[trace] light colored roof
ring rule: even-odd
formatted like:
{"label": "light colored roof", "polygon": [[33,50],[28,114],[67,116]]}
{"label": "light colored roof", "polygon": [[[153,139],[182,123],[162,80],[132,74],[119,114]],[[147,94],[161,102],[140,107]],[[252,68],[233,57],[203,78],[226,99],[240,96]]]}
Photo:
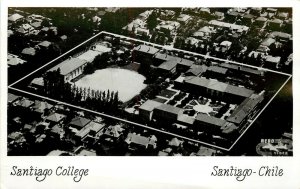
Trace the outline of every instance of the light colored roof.
{"label": "light colored roof", "polygon": [[40,42],[38,45],[38,46],[49,47],[52,43],[48,41],[42,41],[44,42]]}
{"label": "light colored roof", "polygon": [[196,155],[199,156],[211,156],[215,154],[216,152],[216,150],[209,148],[208,148],[204,146],[200,146],[200,148]]}
{"label": "light colored roof", "polygon": [[33,107],[36,112],[38,112],[43,113],[45,109],[49,109],[53,107],[54,106],[48,103],[43,101],[39,101],[37,100],[36,99],[35,104]]}
{"label": "light colored roof", "polygon": [[17,13],[14,14],[9,17],[8,16],[8,20],[14,22],[22,18],[23,18],[23,16]]}
{"label": "light colored roof", "polygon": [[127,140],[129,144],[132,143],[140,145],[147,147],[149,143],[150,140],[147,137],[138,135],[137,134],[129,133],[127,139]]}
{"label": "light colored roof", "polygon": [[249,27],[243,25],[239,25],[228,23],[215,20],[212,20],[208,22],[210,23],[208,24],[221,27],[231,28],[229,29],[239,30],[248,31],[249,29]]}
{"label": "light colored roof", "polygon": [[70,58],[72,59],[68,59],[57,65],[49,70],[50,71],[56,71],[59,67],[62,75],[66,75],[78,68],[86,64],[87,62],[84,60],[76,58]]}
{"label": "light colored roof", "polygon": [[175,146],[178,147],[179,146],[184,142],[182,141],[175,137],[174,139],[173,137],[171,141],[169,141],[169,146]]}
{"label": "light colored roof", "polygon": [[8,101],[9,103],[13,102],[19,98],[21,97],[10,93],[8,93]]}
{"label": "light colored roof", "polygon": [[180,16],[176,19],[179,21],[185,22],[191,18],[191,16],[184,14],[180,14],[182,15],[178,15]]}
{"label": "light colored roof", "polygon": [[105,124],[103,124],[99,123],[92,121],[87,125],[90,126],[91,131],[93,131],[97,133],[98,132],[105,127]]}
{"label": "light colored roof", "polygon": [[26,61],[21,59],[16,55],[10,54],[8,54],[7,59],[8,59],[7,61],[8,65],[12,66],[20,64],[26,63]]}
{"label": "light colored roof", "polygon": [[65,151],[58,150],[54,150],[50,152],[46,155],[49,156],[59,156],[64,153],[68,153]]}
{"label": "light colored roof", "polygon": [[279,63],[281,58],[280,56],[275,57],[271,56],[266,56],[266,62],[277,63]]}
{"label": "light colored roof", "polygon": [[227,88],[228,84],[220,82],[216,80],[210,80],[209,84],[208,82],[207,88],[218,91],[224,92],[226,89]]}
{"label": "light colored roof", "polygon": [[219,44],[222,46],[226,46],[227,47],[231,46],[232,42],[228,41],[223,41]]}
{"label": "light colored roof", "polygon": [[270,20],[269,22],[278,24],[282,24],[284,22],[282,20],[278,19],[272,19],[274,20]]}
{"label": "light colored roof", "polygon": [[93,50],[96,51],[100,51],[98,52],[104,53],[111,52],[111,48],[109,48],[103,45],[97,44]]}
{"label": "light colored roof", "polygon": [[195,76],[197,76],[201,73],[206,72],[207,68],[207,66],[205,65],[196,65],[194,63],[186,73],[190,73],[194,75]]}
{"label": "light colored roof", "polygon": [[266,38],[266,39],[262,41],[261,45],[264,46],[268,47],[272,44],[276,42],[276,40],[272,38]]}
{"label": "light colored roof", "polygon": [[40,86],[44,86],[44,79],[41,77],[37,77],[39,78],[35,78],[31,81],[31,85],[32,84]]}
{"label": "light colored roof", "polygon": [[30,47],[29,48],[25,48],[22,50],[22,54],[34,56],[36,54],[36,50],[34,48]]}
{"label": "light colored roof", "polygon": [[27,108],[34,104],[34,102],[28,99],[23,99],[19,101],[15,104],[26,108]]}
{"label": "light colored roof", "polygon": [[192,125],[194,123],[195,119],[192,117],[188,116],[184,114],[180,114],[179,116],[178,114],[178,119],[177,120],[181,122],[186,123],[190,125]]}
{"label": "light colored roof", "polygon": [[116,126],[109,126],[106,130],[104,134],[105,134],[112,137],[117,138],[122,134],[122,130],[120,126],[118,125],[114,125]]}
{"label": "light colored roof", "polygon": [[36,28],[39,27],[41,27],[41,23],[43,22],[40,21],[36,21],[38,22],[34,22],[30,24],[32,26]]}
{"label": "light colored roof", "polygon": [[162,103],[152,100],[147,100],[146,102],[142,104],[139,108],[140,110],[144,110],[152,112],[155,108],[161,105]]}
{"label": "light colored roof", "polygon": [[46,120],[54,122],[60,122],[63,118],[67,117],[65,115],[57,113],[54,113],[50,115],[46,118]]}
{"label": "light colored roof", "polygon": [[264,17],[259,17],[255,19],[257,20],[255,21],[259,21],[266,22],[268,19]]}
{"label": "light colored roof", "polygon": [[101,52],[92,50],[89,50],[85,52],[76,58],[89,62],[92,62],[95,58],[96,56],[101,55]]}
{"label": "light colored roof", "polygon": [[78,155],[79,156],[96,156],[96,152],[87,150],[85,149],[83,149],[83,151],[82,149]]}
{"label": "light colored roof", "polygon": [[269,37],[277,37],[289,39],[293,36],[292,35],[287,33],[275,31],[271,33],[270,33]]}

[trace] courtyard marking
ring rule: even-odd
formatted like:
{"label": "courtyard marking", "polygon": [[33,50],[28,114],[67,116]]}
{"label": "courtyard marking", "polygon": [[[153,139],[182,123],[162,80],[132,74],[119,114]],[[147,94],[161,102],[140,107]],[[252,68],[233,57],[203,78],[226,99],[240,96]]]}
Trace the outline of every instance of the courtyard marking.
{"label": "courtyard marking", "polygon": [[180,138],[202,144],[215,148],[222,150],[228,151],[230,150],[219,146],[214,145],[201,141],[200,141],[186,137],[176,134],[158,129],[148,126],[134,122],[123,119],[110,115],[102,113],[84,108],[77,106],[64,102],[49,98],[50,97],[47,97],[39,95],[29,92],[19,89],[12,87],[7,87],[10,89],[23,93],[40,98],[57,103],[65,105],[71,107],[75,108],[92,113],[105,117],[116,119],[116,120],[131,124],[137,126],[142,127],[147,129],[152,130],[166,134]]}
{"label": "courtyard marking", "polygon": [[240,139],[245,133],[252,125],[255,121],[266,108],[272,101],[274,99],[284,86],[285,86],[292,76],[290,76],[282,85],[279,89],[268,102],[260,111],[252,121],[250,124],[244,131],[237,139],[232,145],[229,149],[229,151],[231,150]]}

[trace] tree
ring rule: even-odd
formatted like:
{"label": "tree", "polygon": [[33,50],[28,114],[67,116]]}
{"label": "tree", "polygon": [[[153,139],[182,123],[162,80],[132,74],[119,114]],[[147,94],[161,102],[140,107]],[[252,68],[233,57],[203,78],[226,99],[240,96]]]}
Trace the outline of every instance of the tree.
{"label": "tree", "polygon": [[151,15],[150,14],[147,20],[147,25],[149,30],[153,30],[157,25],[158,23],[157,18],[157,14],[153,12]]}

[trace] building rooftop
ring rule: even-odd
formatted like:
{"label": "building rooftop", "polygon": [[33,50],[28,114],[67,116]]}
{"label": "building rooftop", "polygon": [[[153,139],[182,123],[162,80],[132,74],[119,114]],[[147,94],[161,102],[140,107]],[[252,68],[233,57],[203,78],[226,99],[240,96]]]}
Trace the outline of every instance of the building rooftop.
{"label": "building rooftop", "polygon": [[97,51],[101,53],[104,53],[111,52],[111,48],[109,48],[103,45],[99,44],[97,44],[97,46],[96,44],[92,50]]}
{"label": "building rooftop", "polygon": [[11,103],[15,101],[19,98],[21,97],[13,94],[9,93],[8,94],[8,103]]}
{"label": "building rooftop", "polygon": [[95,151],[85,150],[87,149],[82,149],[78,155],[79,156],[97,156]]}
{"label": "building rooftop", "polygon": [[188,116],[184,114],[179,114],[177,120],[180,122],[185,123],[189,125],[193,125],[193,124],[195,120],[193,117]]}
{"label": "building rooftop", "polygon": [[246,97],[250,97],[254,92],[255,91],[242,87],[235,86],[231,85],[228,85],[225,91],[227,93],[239,96]]}
{"label": "building rooftop", "polygon": [[55,123],[59,122],[66,117],[65,115],[57,113],[53,113],[47,117],[46,120],[54,122],[57,122]]}
{"label": "building rooftop", "polygon": [[146,53],[151,54],[153,55],[159,51],[158,49],[150,46],[144,45],[140,45],[136,47],[135,46],[134,50]]}
{"label": "building rooftop", "polygon": [[207,114],[199,114],[196,116],[196,120],[198,120],[198,121],[213,125],[221,127],[226,123],[226,121],[219,118],[214,117],[206,115]]}
{"label": "building rooftop", "polygon": [[52,43],[48,41],[44,41],[40,43],[39,42],[38,46],[42,46],[47,48],[48,47],[52,44]]}
{"label": "building rooftop", "polygon": [[161,105],[155,108],[155,109],[160,110],[166,112],[172,113],[177,115],[183,111],[181,108],[175,107],[171,105],[165,104],[161,104]]}
{"label": "building rooftop", "polygon": [[123,130],[122,129],[120,126],[121,125],[117,125],[113,126],[109,126],[106,130],[104,134],[111,137],[116,138],[120,137],[122,133]]}
{"label": "building rooftop", "polygon": [[233,112],[227,119],[227,121],[234,123],[238,125],[246,118],[253,109],[255,107],[264,99],[264,97],[260,95],[256,95],[252,94],[250,98],[246,98]]}
{"label": "building rooftop", "polygon": [[44,85],[44,79],[41,77],[37,77],[39,78],[34,78],[31,82],[31,86],[32,84],[35,85],[43,87]]}
{"label": "building rooftop", "polygon": [[44,101],[42,101],[36,100],[33,107],[34,111],[41,113],[44,113],[45,109],[50,109],[54,106]]}
{"label": "building rooftop", "polygon": [[55,66],[48,71],[56,71],[59,67],[61,72],[62,75],[66,75],[73,71],[74,70],[86,64],[87,62],[84,60],[76,58],[72,58],[68,59]]}
{"label": "building rooftop", "polygon": [[96,56],[101,55],[101,52],[92,50],[89,50],[85,52],[77,57],[76,58],[89,62],[92,62],[95,58]]}
{"label": "building rooftop", "polygon": [[21,106],[27,108],[33,105],[34,103],[34,102],[28,99],[25,99],[25,98],[21,100],[16,103],[16,105]]}
{"label": "building rooftop", "polygon": [[73,118],[69,124],[69,125],[79,127],[81,128],[85,126],[92,121],[89,119],[87,119],[83,117],[76,117],[74,118]]}
{"label": "building rooftop", "polygon": [[173,60],[169,60],[162,63],[162,64],[158,66],[158,68],[168,71],[170,71],[176,67],[177,63],[177,61]]}
{"label": "building rooftop", "polygon": [[161,105],[162,103],[152,100],[147,100],[146,102],[142,104],[139,108],[141,110],[145,110],[151,112],[157,107]]}
{"label": "building rooftop", "polygon": [[221,27],[225,27],[229,29],[237,30],[248,31],[249,29],[249,27],[241,25],[232,24],[225,22],[223,22],[215,20],[212,20],[208,22],[210,23],[208,24]]}
{"label": "building rooftop", "polygon": [[140,145],[145,147],[146,148],[147,148],[149,143],[150,139],[144,136],[136,135],[138,134],[129,133],[127,138],[126,141],[128,141],[129,144],[132,143]]}
{"label": "building rooftop", "polygon": [[21,64],[28,62],[24,60],[23,60],[16,55],[10,54],[8,54],[7,59],[7,63],[9,66],[13,66]]}
{"label": "building rooftop", "polygon": [[202,73],[206,72],[207,68],[207,66],[205,65],[196,65],[194,63],[186,73],[187,74],[189,73],[195,76],[197,76]]}
{"label": "building rooftop", "polygon": [[222,67],[216,66],[211,66],[207,68],[207,71],[209,71],[221,74],[226,74],[228,70],[228,69]]}
{"label": "building rooftop", "polygon": [[276,40],[272,38],[268,38],[264,39],[260,45],[269,47],[270,45],[276,42]]}
{"label": "building rooftop", "polygon": [[30,47],[29,48],[25,48],[22,50],[22,54],[27,55],[35,56],[36,52],[36,50],[34,48]]}
{"label": "building rooftop", "polygon": [[221,82],[220,82],[216,80],[210,80],[207,86],[207,88],[217,91],[219,91],[223,92],[227,89],[228,85],[228,84]]}
{"label": "building rooftop", "polygon": [[17,13],[14,14],[8,17],[8,20],[14,22],[22,18],[25,18],[23,16]]}
{"label": "building rooftop", "polygon": [[268,37],[273,38],[277,37],[281,38],[290,39],[292,38],[292,35],[287,33],[275,31],[271,33],[270,33]]}

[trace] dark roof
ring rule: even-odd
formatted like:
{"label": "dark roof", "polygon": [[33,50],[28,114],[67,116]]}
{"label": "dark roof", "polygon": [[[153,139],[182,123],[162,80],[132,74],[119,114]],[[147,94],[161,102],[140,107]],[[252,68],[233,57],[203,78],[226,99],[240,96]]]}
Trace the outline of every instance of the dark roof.
{"label": "dark roof", "polygon": [[198,120],[198,121],[213,125],[217,126],[221,126],[220,127],[224,125],[226,122],[226,121],[215,117],[209,116],[205,114],[199,114],[196,116],[196,120]]}
{"label": "dark roof", "polygon": [[226,74],[228,69],[216,66],[212,66],[208,67],[207,71],[209,71],[222,74]]}
{"label": "dark roof", "polygon": [[153,55],[159,51],[158,49],[151,46],[143,45],[139,45],[139,46],[134,48],[134,50],[135,50],[146,53],[151,54]]}
{"label": "dark roof", "polygon": [[164,62],[160,65],[159,66],[158,68],[168,71],[169,71],[175,68],[177,64],[177,61],[173,60],[169,60],[169,61]]}
{"label": "dark roof", "polygon": [[264,99],[264,97],[260,95],[253,95],[249,98],[246,98],[238,107],[238,108],[234,110],[234,111],[227,119],[227,121],[237,124],[240,124],[247,116],[253,109],[256,106]]}
{"label": "dark roof", "polygon": [[81,128],[88,124],[88,123],[92,121],[89,119],[87,119],[83,117],[76,117],[71,120],[70,125],[74,126],[81,127]]}

